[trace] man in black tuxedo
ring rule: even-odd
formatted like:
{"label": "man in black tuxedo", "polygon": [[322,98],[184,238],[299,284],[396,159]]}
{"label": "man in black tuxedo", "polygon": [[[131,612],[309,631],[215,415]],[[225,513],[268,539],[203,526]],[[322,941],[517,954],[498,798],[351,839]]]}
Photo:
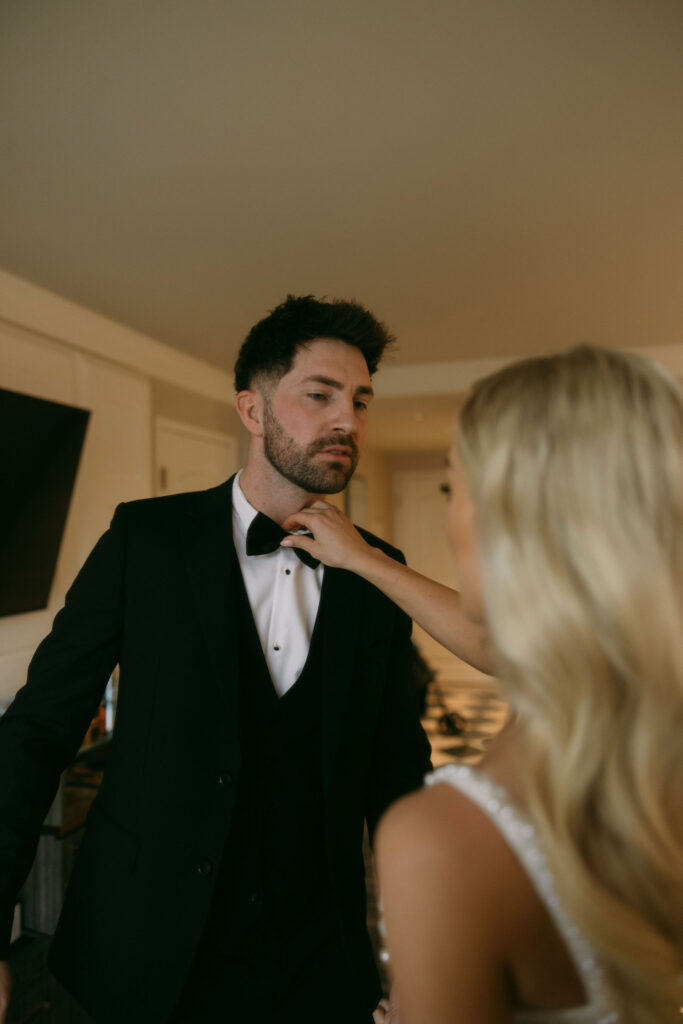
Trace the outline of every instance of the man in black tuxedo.
{"label": "man in black tuxedo", "polygon": [[[30,865],[39,831],[62,771],[75,754],[115,664],[121,666],[115,731],[102,786],[91,810],[51,951],[52,970],[99,1023],[222,1021],[370,1024],[381,991],[366,926],[362,836],[394,799],[419,785],[429,765],[429,745],[419,723],[411,669],[409,619],[379,591],[349,572],[304,563],[294,549],[280,547],[278,524],[319,496],[341,491],[354,471],[366,429],[372,375],[390,336],[368,311],[355,303],[290,297],[250,331],[236,363],[237,409],[251,437],[246,467],[217,489],[122,504],[75,581],[50,633],[35,653],[27,682],[0,723],[0,957],[6,954],[14,898]],[[401,553],[366,533],[369,541],[399,559]]]}

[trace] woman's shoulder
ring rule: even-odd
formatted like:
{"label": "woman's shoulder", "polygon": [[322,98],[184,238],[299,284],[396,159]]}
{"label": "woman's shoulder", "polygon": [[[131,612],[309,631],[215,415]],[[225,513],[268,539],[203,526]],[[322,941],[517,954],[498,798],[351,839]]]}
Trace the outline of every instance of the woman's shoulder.
{"label": "woman's shoulder", "polygon": [[511,884],[523,875],[521,867],[504,838],[480,805],[437,773],[424,788],[397,801],[385,814],[378,827],[376,849],[381,873],[421,879],[437,899],[457,900],[459,907],[473,902],[479,908],[489,900],[497,907],[496,919],[501,921],[501,899],[514,904],[520,886]]}
{"label": "woman's shoulder", "polygon": [[460,846],[464,831],[472,835],[471,828],[488,832],[485,815],[465,794],[434,774],[428,778],[430,784],[401,798],[390,807],[381,820],[378,832],[378,842],[400,841],[403,847],[414,855],[421,851],[424,856],[437,856],[445,850],[452,856]]}
{"label": "woman's shoulder", "polygon": [[476,1005],[479,1020],[507,1020],[507,988],[510,969],[523,920],[520,891],[525,888],[521,870],[499,832],[480,807],[451,785],[435,783],[399,800],[386,813],[377,829],[376,844],[378,875],[383,904],[387,946],[396,972],[399,1000],[414,998],[414,1020],[425,1004],[436,1019],[450,1007],[462,1007],[462,1019],[475,1019],[469,1012]]}

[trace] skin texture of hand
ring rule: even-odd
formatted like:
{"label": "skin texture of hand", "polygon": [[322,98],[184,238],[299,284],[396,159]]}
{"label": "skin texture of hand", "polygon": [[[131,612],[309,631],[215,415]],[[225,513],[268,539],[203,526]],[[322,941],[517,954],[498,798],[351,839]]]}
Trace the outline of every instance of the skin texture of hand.
{"label": "skin texture of hand", "polygon": [[11,973],[9,965],[6,961],[0,961],[0,1024],[5,1024],[8,1010],[11,990]]}
{"label": "skin texture of hand", "polygon": [[288,517],[282,524],[283,529],[290,531],[302,529],[310,530],[314,537],[291,537],[284,540],[283,545],[303,548],[326,565],[331,567],[348,569],[363,574],[362,568],[373,556],[374,549],[366,543],[348,518],[337,508],[320,500]]}

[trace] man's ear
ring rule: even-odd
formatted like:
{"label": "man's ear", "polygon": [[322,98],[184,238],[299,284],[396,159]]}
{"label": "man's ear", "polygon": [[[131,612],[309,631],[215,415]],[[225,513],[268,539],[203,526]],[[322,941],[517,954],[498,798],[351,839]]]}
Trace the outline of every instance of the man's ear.
{"label": "man's ear", "polygon": [[263,419],[264,401],[263,396],[258,390],[245,390],[238,393],[236,397],[236,408],[242,422],[251,435],[257,437],[263,436]]}

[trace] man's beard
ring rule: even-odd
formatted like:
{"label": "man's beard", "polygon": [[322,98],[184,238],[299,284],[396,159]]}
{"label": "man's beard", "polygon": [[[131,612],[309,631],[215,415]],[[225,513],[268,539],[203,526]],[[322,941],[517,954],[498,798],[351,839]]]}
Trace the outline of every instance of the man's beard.
{"label": "man's beard", "polygon": [[[266,402],[264,408],[264,454],[273,467],[287,480],[309,493],[324,494],[338,493],[343,490],[356,468],[359,454],[355,441],[350,435],[337,434],[319,439],[307,446],[299,445],[285,433],[279,421],[271,411],[270,404]],[[351,458],[336,462],[314,463],[314,457],[318,451],[337,446],[349,447]]]}

